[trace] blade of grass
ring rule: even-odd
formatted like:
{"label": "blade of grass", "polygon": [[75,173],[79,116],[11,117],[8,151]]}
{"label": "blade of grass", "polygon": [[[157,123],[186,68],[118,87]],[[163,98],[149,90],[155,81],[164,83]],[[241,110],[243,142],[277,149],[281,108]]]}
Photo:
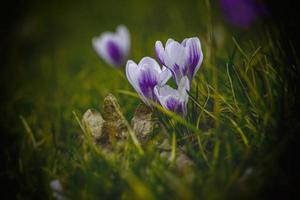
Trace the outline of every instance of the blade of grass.
{"label": "blade of grass", "polygon": [[[144,152],[135,134],[130,125],[125,117],[122,112],[119,111],[121,110],[116,110],[121,117],[125,124],[127,128],[131,138],[134,144],[141,155],[145,154],[144,153]],[[114,106],[117,107],[117,105]]]}
{"label": "blade of grass", "polygon": [[190,97],[195,104],[201,109],[203,110],[201,111],[203,111],[215,120],[217,120],[217,117],[212,114],[212,113],[208,111],[198,103],[194,97],[189,93],[191,92],[188,92],[189,97]]}
{"label": "blade of grass", "polygon": [[201,139],[197,134],[197,140],[201,154],[204,159],[208,165],[208,160],[206,155],[204,151],[203,145],[202,144]]}
{"label": "blade of grass", "polygon": [[229,81],[231,89],[232,94],[235,104],[236,108],[239,110],[240,110],[238,106],[238,104],[236,98],[235,92],[233,86],[232,80],[229,72],[229,68],[228,63],[226,66],[227,70],[227,74]]}
{"label": "blade of grass", "polygon": [[226,118],[229,119],[229,120],[236,129],[240,135],[242,139],[242,140],[245,145],[245,146],[249,147],[248,146],[249,143],[247,138],[242,130],[234,120],[229,117]]}
{"label": "blade of grass", "polygon": [[171,163],[174,163],[176,156],[176,136],[175,132],[173,132],[172,137],[172,144],[171,159]]}
{"label": "blade of grass", "polygon": [[37,143],[33,133],[25,118],[21,115],[19,117],[24,127],[26,132],[32,143],[34,149],[38,148],[37,147]]}
{"label": "blade of grass", "polygon": [[[210,97],[210,93],[209,89],[208,84],[206,84],[207,88],[207,97],[205,102],[203,106],[203,108],[205,108],[208,102]],[[204,111],[202,110],[205,110],[200,108],[201,110],[201,112],[198,117],[196,126],[199,128],[201,117]]]}
{"label": "blade of grass", "polygon": [[249,62],[249,59],[247,55],[244,51],[240,46],[237,41],[233,36],[232,39],[235,45],[241,54],[245,57],[248,62]]}

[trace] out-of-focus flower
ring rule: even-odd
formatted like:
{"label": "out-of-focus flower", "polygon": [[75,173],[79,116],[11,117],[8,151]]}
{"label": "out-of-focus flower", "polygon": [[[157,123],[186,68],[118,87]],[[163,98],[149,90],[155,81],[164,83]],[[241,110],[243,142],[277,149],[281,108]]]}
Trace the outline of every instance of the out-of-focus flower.
{"label": "out-of-focus flower", "polygon": [[138,66],[134,61],[130,60],[129,60],[126,65],[126,75],[129,81],[134,88],[138,93],[142,100],[148,105],[150,105],[150,104],[149,100],[156,101],[156,97],[153,90],[156,85],[160,85],[160,86],[164,85],[168,81],[171,76],[171,72],[166,68],[164,67],[161,69],[158,63],[152,58],[148,57],[144,57],[139,63]]}
{"label": "out-of-focus flower", "polygon": [[192,79],[200,67],[203,60],[203,55],[199,38],[195,37],[191,38],[187,38],[183,40],[181,44],[176,41],[172,39],[168,39],[164,48],[161,41],[157,41],[155,45],[155,50],[157,57],[161,64],[165,66],[170,69],[177,84],[178,85],[183,77],[187,76],[191,83]]}
{"label": "out-of-focus flower", "polygon": [[156,86],[154,89],[155,95],[157,96],[158,100],[163,107],[167,109],[183,116],[186,116],[187,112],[188,95],[187,91],[191,90],[190,89],[190,85],[189,80],[185,75],[180,81],[178,85],[178,89],[176,90],[167,85],[160,87],[162,86]]}
{"label": "out-of-focus flower", "polygon": [[53,193],[53,197],[58,200],[65,200],[68,199],[64,196],[63,196],[62,192],[63,194],[63,188],[60,181],[57,179],[53,180],[50,183],[50,188],[52,189]]}
{"label": "out-of-focus flower", "polygon": [[261,3],[256,0],[220,0],[220,3],[227,21],[236,26],[238,26],[242,28],[248,28],[258,17],[264,13],[265,13],[265,8],[262,3]]}
{"label": "out-of-focus flower", "polygon": [[124,65],[128,57],[130,49],[130,34],[128,30],[124,25],[119,25],[116,30],[116,33],[109,32],[105,32],[103,33],[98,37],[93,38],[92,43],[94,48],[100,57],[101,57],[108,63],[114,66],[119,66]]}

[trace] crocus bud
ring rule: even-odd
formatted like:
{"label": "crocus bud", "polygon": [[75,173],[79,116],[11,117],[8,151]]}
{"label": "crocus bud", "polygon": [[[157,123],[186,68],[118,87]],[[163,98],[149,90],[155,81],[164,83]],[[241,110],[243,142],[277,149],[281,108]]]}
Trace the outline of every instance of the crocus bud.
{"label": "crocus bud", "polygon": [[104,32],[99,36],[92,39],[93,46],[99,56],[111,65],[118,67],[124,64],[125,64],[126,61],[128,57],[130,49],[130,35],[128,29],[123,25],[119,25],[116,30],[116,33],[108,32]]}

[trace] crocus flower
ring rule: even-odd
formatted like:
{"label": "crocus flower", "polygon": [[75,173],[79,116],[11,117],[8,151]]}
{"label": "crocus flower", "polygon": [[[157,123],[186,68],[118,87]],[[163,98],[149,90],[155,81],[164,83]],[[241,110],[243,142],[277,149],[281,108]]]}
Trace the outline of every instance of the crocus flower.
{"label": "crocus flower", "polygon": [[176,41],[172,39],[168,39],[164,48],[161,41],[157,41],[155,45],[155,50],[157,57],[161,64],[165,66],[170,69],[177,84],[178,85],[183,77],[187,76],[191,84],[192,79],[200,67],[203,59],[203,55],[199,38],[195,37],[191,38],[187,38],[183,40],[181,44]]}
{"label": "crocus flower", "polygon": [[260,3],[256,0],[220,0],[220,3],[225,16],[227,21],[236,26],[243,28],[247,28],[261,15],[265,13],[265,9],[262,3]]}
{"label": "crocus flower", "polygon": [[120,66],[124,64],[128,57],[130,49],[130,35],[128,29],[123,25],[121,25],[116,28],[116,33],[109,32],[105,32],[103,33],[98,37],[93,38],[92,42],[94,48],[100,57],[101,57],[108,63],[114,66]]}
{"label": "crocus flower", "polygon": [[62,193],[63,193],[63,188],[60,181],[58,179],[52,180],[50,183],[50,188],[52,189],[53,193],[52,192],[54,199],[60,200],[64,200],[68,199],[64,197]]}
{"label": "crocus flower", "polygon": [[138,64],[131,60],[128,61],[126,67],[126,74],[129,81],[134,88],[138,93],[142,100],[148,105],[150,105],[150,101],[148,100],[156,101],[156,97],[153,90],[156,85],[160,85],[160,86],[164,85],[168,81],[171,76],[171,72],[166,68],[164,67],[161,69],[160,65],[152,58],[148,57],[144,57]]}
{"label": "crocus flower", "polygon": [[167,85],[160,87],[162,86],[157,86],[154,88],[154,92],[157,97],[158,100],[163,107],[171,111],[179,114],[186,117],[187,111],[188,95],[187,91],[191,90],[190,89],[190,85],[189,80],[185,75],[180,81],[178,85],[178,90],[174,89]]}

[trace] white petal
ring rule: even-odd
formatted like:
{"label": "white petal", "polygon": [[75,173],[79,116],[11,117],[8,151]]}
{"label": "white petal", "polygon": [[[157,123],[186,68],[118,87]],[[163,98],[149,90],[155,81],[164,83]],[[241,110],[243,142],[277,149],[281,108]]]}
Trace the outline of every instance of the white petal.
{"label": "white petal", "polygon": [[119,45],[119,43],[117,39],[116,38],[113,33],[109,32],[104,32],[98,37],[93,38],[92,42],[93,44],[94,49],[95,49],[99,56],[103,59],[108,63],[112,65],[116,65],[116,64],[113,59],[112,59],[108,53],[107,48],[107,43],[110,41],[114,42],[117,45]]}
{"label": "white petal", "polygon": [[132,60],[128,60],[126,66],[126,74],[127,78],[131,84],[137,92],[141,92],[140,91],[138,84],[138,80],[140,72],[139,66],[133,61]]}
{"label": "white petal", "polygon": [[175,97],[177,93],[176,93],[177,91],[170,87],[171,86],[166,85],[162,87],[158,86],[157,85],[154,89],[154,92],[157,98],[161,105],[165,108],[167,108],[167,102],[168,98],[169,98],[174,95]]}
{"label": "white petal", "polygon": [[178,91],[180,99],[180,101],[185,102],[185,104],[187,104],[189,96],[187,92],[188,91],[190,90],[190,82],[187,76],[184,76],[181,80],[178,86]]}
{"label": "white petal", "polygon": [[162,99],[161,100],[162,97],[159,92],[160,85],[159,87],[158,85],[154,87],[154,94],[158,100],[159,103],[164,107]]}
{"label": "white petal", "polygon": [[173,40],[175,39],[169,38],[166,43],[165,47],[166,47],[171,43],[175,41]]}
{"label": "white petal", "polygon": [[54,179],[56,180],[53,180],[50,182],[50,186],[53,191],[62,192],[63,190],[62,186],[59,180],[58,179]]}
{"label": "white petal", "polygon": [[[191,38],[189,38],[186,43],[186,48],[189,53],[190,54],[190,52],[192,49],[193,47],[194,53],[195,55],[196,53],[199,57],[199,59],[198,63],[194,64],[196,65],[194,71],[193,69],[193,74],[190,74],[191,78],[190,76],[191,79],[196,73],[200,67],[203,60],[203,53],[201,48],[201,44],[199,38],[195,37]],[[190,56],[192,55],[190,55],[188,55]]]}
{"label": "white petal", "polygon": [[184,66],[187,55],[187,51],[186,50],[182,45],[177,42],[171,42],[166,48],[166,52],[169,57],[170,58],[172,59],[174,63],[178,64],[180,66]]}
{"label": "white petal", "polygon": [[161,71],[161,70],[157,62],[152,58],[148,57],[144,57],[140,62],[138,65],[134,62],[130,60],[127,62],[126,69],[126,74],[129,81],[144,102],[145,104],[150,105],[149,100],[144,95],[140,87],[140,83],[139,83],[141,75],[145,72],[142,71],[150,70],[150,72],[158,81],[158,77]]}
{"label": "white petal", "polygon": [[164,59],[165,50],[162,43],[160,42],[162,41],[156,41],[155,46],[155,52],[158,59],[160,63],[164,65],[165,64]]}
{"label": "white petal", "polygon": [[125,27],[127,26],[121,25],[120,24],[117,28],[116,35],[118,38],[118,40],[122,49],[123,53],[123,54],[127,56],[129,54],[130,48],[130,35],[129,30]]}
{"label": "white petal", "polygon": [[186,116],[187,112],[187,105],[189,97],[188,93],[186,92],[190,90],[190,82],[187,76],[184,76],[181,80],[178,86],[179,97],[181,102],[183,102],[184,106],[183,107],[184,111],[183,109],[183,115]]}
{"label": "white petal", "polygon": [[160,86],[162,86],[166,84],[168,80],[172,77],[172,74],[170,70],[164,66],[163,65],[162,71],[159,76],[158,82]]}
{"label": "white petal", "polygon": [[178,97],[178,91],[174,89],[168,85],[166,85],[161,87],[159,86],[157,87],[159,95],[160,96],[171,96]]}
{"label": "white petal", "polygon": [[186,45],[186,41],[187,43],[188,38],[186,38],[182,41],[181,45],[185,47]]}
{"label": "white petal", "polygon": [[[182,46],[182,45],[175,41],[169,43],[165,50],[165,58],[166,66],[171,69],[173,73],[175,76],[176,83],[178,84],[180,80],[184,74],[183,73],[185,70],[185,64],[188,56],[187,51],[187,49]],[[178,68],[177,70],[175,67],[175,66]]]}
{"label": "white petal", "polygon": [[180,94],[184,94],[183,93],[190,90],[190,82],[187,76],[184,76],[180,81],[178,85],[178,90]]}
{"label": "white petal", "polygon": [[158,75],[161,73],[161,69],[158,63],[157,62],[157,61],[150,57],[145,57],[143,58],[142,58],[138,65],[139,65],[139,67],[143,70],[149,69],[154,72],[158,79]]}

